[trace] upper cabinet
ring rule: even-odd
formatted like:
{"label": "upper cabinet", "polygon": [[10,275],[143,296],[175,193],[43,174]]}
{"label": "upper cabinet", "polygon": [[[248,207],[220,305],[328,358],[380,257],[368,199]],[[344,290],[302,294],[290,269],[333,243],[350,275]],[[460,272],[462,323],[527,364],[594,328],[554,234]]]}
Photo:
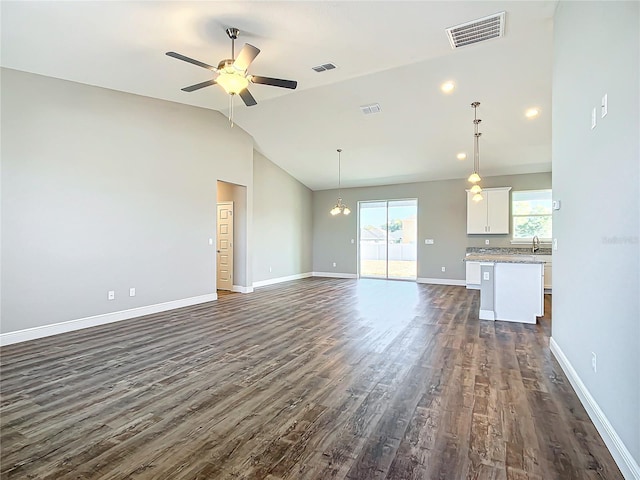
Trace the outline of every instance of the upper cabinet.
{"label": "upper cabinet", "polygon": [[483,200],[476,202],[472,201],[473,194],[467,190],[467,234],[509,234],[510,221],[509,220],[509,208],[510,204],[509,193],[512,187],[502,187],[498,188],[486,188],[482,190]]}

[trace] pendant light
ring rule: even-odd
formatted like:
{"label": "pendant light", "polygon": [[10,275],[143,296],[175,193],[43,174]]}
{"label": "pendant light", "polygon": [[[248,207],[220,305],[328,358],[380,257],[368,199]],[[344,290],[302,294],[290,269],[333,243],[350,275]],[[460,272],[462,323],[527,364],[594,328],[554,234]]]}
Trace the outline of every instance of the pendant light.
{"label": "pendant light", "polygon": [[474,202],[478,202],[483,199],[481,186],[479,184],[481,178],[479,175],[479,138],[482,134],[478,131],[481,120],[477,118],[477,108],[481,103],[476,101],[471,104],[472,108],[474,108],[474,158],[473,173],[468,177],[468,181],[474,184],[469,191],[475,195],[472,198]]}
{"label": "pendant light", "polygon": [[331,209],[330,214],[334,216],[341,213],[344,215],[350,215],[351,211],[343,202],[341,196],[341,155],[342,149],[337,149],[338,154],[339,172],[339,189],[337,202],[335,206]]}

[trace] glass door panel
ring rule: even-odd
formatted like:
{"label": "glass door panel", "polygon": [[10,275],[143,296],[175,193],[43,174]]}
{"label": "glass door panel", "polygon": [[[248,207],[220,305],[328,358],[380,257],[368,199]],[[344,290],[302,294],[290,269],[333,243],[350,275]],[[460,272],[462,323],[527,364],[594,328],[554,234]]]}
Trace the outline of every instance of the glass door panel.
{"label": "glass door panel", "polygon": [[387,231],[383,228],[387,223],[387,201],[383,202],[360,202],[359,206],[360,234],[360,275],[364,277],[370,277],[387,278]]}
{"label": "glass door panel", "polygon": [[417,200],[388,201],[388,253],[387,258],[388,262],[387,277],[395,279],[410,279],[415,280],[417,276]]}
{"label": "glass door panel", "polygon": [[403,200],[359,202],[359,264],[361,277],[404,279],[416,280],[417,272],[416,252],[417,248],[417,200]]}

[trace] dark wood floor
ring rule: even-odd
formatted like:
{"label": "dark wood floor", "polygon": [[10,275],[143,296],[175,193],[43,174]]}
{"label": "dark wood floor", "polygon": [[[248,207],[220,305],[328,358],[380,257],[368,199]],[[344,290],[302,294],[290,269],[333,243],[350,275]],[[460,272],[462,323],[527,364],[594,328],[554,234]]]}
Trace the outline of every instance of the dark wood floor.
{"label": "dark wood floor", "polygon": [[332,479],[619,479],[623,478],[548,348],[550,319],[546,316],[537,326],[477,320],[479,292],[457,287],[371,280],[306,279],[258,289],[254,294],[223,295],[215,302],[5,347],[1,352],[1,479]]}

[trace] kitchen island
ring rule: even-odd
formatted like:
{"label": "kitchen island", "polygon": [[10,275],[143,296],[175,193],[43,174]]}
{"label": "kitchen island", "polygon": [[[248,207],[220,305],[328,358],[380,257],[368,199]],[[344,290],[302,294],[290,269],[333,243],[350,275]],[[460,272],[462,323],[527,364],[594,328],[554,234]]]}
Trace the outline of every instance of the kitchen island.
{"label": "kitchen island", "polygon": [[480,303],[479,318],[483,320],[495,320],[536,324],[538,316],[544,315],[544,261],[531,255],[468,254],[464,260],[480,263]]}

